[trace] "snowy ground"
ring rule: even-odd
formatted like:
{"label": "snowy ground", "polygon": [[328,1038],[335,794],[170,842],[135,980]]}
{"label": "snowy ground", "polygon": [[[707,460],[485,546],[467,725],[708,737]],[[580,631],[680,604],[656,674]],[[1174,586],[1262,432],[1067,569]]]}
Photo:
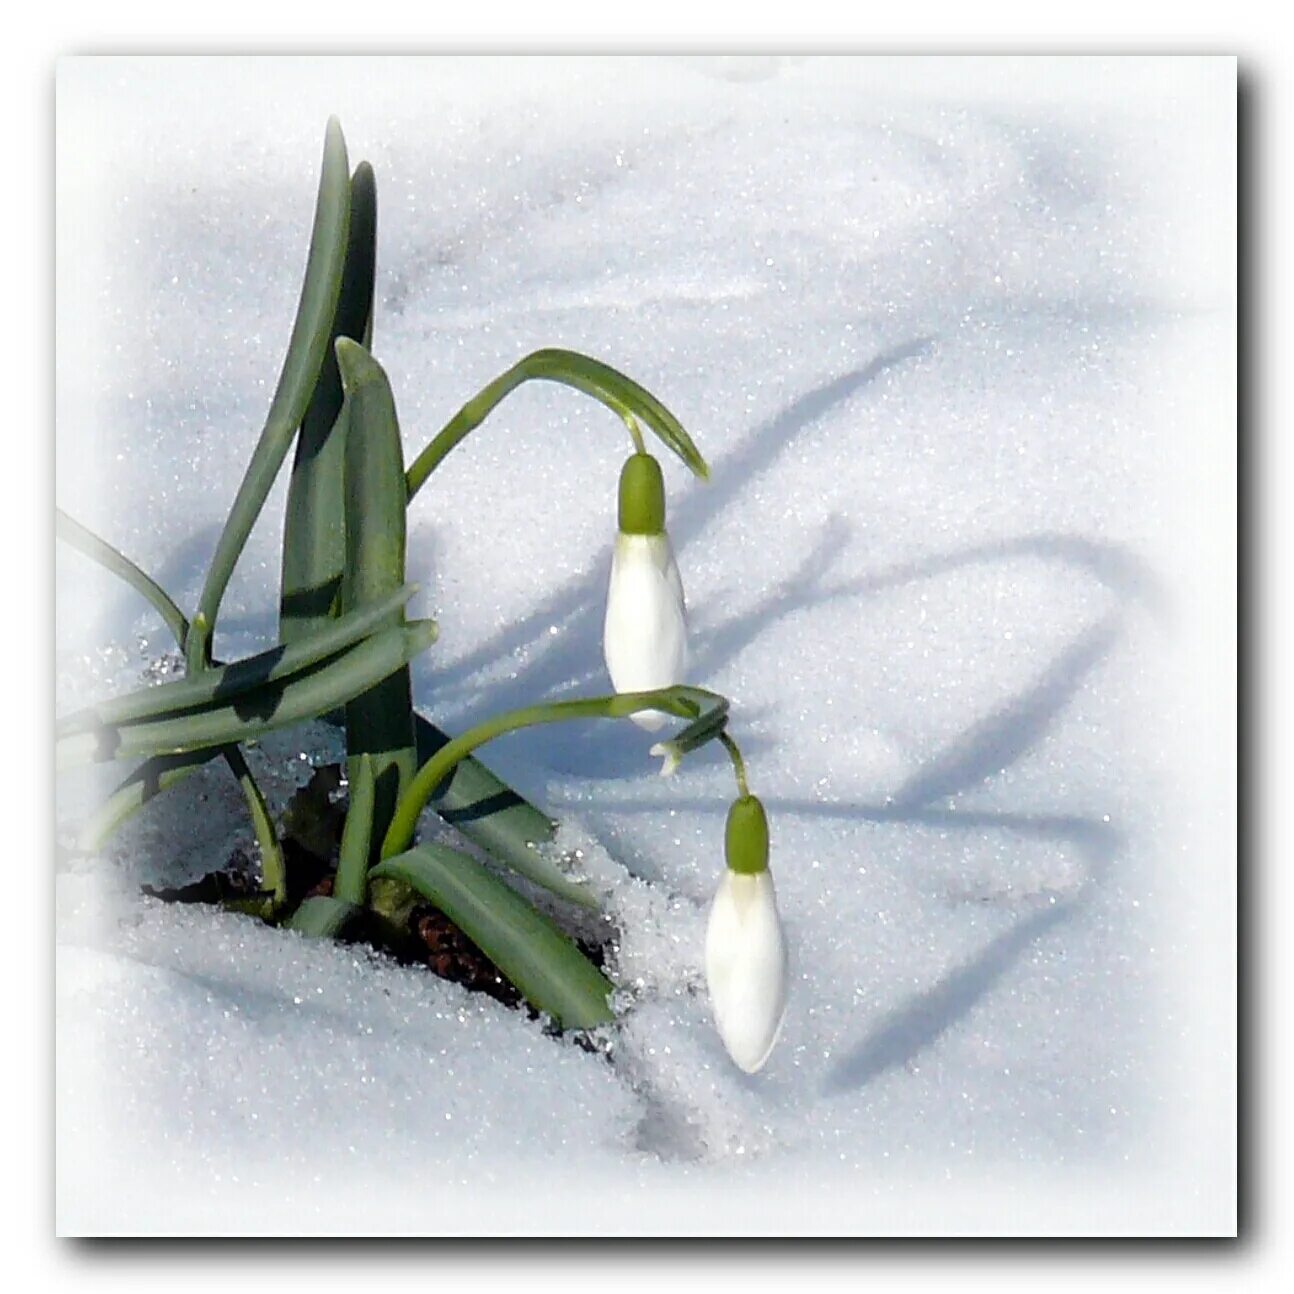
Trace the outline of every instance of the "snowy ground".
{"label": "snowy ground", "polygon": [[[634,998],[608,1063],[434,977],[205,910],[169,908],[138,896],[139,881],[198,875],[247,835],[235,789],[216,772],[159,804],[100,860],[69,863],[57,876],[58,1214],[62,1232],[906,1233],[1228,1231],[1234,1215],[1234,66],[1229,60],[729,60],[64,63],[59,84],[58,502],[138,559],[190,608],[269,400],[297,297],[325,117],[334,111],[379,178],[378,355],[391,375],[410,454],[481,384],[534,347],[559,344],[602,356],[660,394],[690,429],[714,468],[708,487],[666,462],[672,529],[694,619],[693,681],[725,693],[773,824],[775,873],[794,958],[791,1013],[767,1070],[748,1080],[730,1065],[708,1023],[699,952],[732,779],[709,749],[664,782],[632,725],[538,730],[491,747],[489,762],[563,819],[624,933],[617,976]],[[440,471],[411,511],[411,574],[443,635],[416,670],[417,702],[452,728],[527,699],[605,688],[599,639],[624,433],[603,408],[563,388],[522,389]],[[141,604],[66,552],[58,560],[59,707],[134,684],[169,644]],[[218,638],[222,656],[268,646],[274,623],[281,489],[232,584]],[[334,753],[324,732],[271,740],[253,759],[280,805],[293,769]],[[93,801],[90,778],[60,783],[60,831],[69,832]]]}

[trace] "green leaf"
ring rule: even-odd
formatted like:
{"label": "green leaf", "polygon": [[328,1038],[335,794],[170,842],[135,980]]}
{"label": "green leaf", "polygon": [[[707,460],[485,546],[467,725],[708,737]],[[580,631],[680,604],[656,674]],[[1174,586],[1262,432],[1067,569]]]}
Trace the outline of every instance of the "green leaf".
{"label": "green leaf", "polygon": [[[162,760],[155,765],[150,761],[119,787],[80,834],[79,847],[97,851],[118,826],[156,794],[186,777],[211,756],[203,751],[196,757],[189,755]],[[163,589],[134,563],[60,510],[56,509],[56,526],[58,535],[131,585],[148,599],[168,625],[182,651],[189,631],[189,623]],[[265,799],[237,745],[219,750],[240,785],[261,848],[265,880],[274,893],[267,906],[270,912],[282,902],[286,892],[286,876],[283,857]],[[156,690],[144,689],[136,697]]]}
{"label": "green leaf", "polygon": [[373,170],[366,161],[358,166],[350,182],[349,234],[339,296],[322,365],[297,441],[285,512],[280,607],[280,640],[288,643],[320,626],[334,613],[345,564],[345,522],[343,510],[343,463],[345,448],[342,381],[333,347],[338,336],[368,343],[372,325],[376,246],[376,196]]}
{"label": "green leaf", "polygon": [[350,190],[345,142],[338,122],[333,117],[328,124],[312,237],[300,300],[287,352],[263,431],[225,524],[203,588],[186,649],[191,671],[207,663],[219,606],[234,569],[312,397],[329,344],[346,254],[350,208]]}
{"label": "green leaf", "polygon": [[[402,445],[394,402],[385,371],[359,343],[347,338],[338,338],[335,348],[345,394],[346,430],[344,476],[346,561],[341,592],[342,612],[387,595],[404,581],[406,540],[406,504]],[[348,703],[346,710],[348,777],[355,785],[371,774],[373,796],[362,807],[372,820],[350,832],[353,841],[364,840],[370,847],[368,862],[377,861],[377,848],[385,834],[396,805],[416,766],[411,679],[407,668],[391,674]],[[362,903],[367,869],[356,856],[347,855],[345,872],[339,872],[339,896]],[[389,615],[391,624],[400,625],[404,615],[398,608]]]}
{"label": "green leaf", "polygon": [[145,761],[129,775],[82,828],[77,841],[77,849],[87,852],[97,852],[124,822],[154,797],[187,778],[211,760],[227,753],[229,748],[213,748],[176,755],[156,756]]}
{"label": "green leaf", "polygon": [[139,567],[114,548],[60,509],[56,508],[56,536],[123,580],[149,601],[165,622],[182,650],[189,630],[188,621],[175,603],[160,586]]}
{"label": "green leaf", "polygon": [[335,656],[366,637],[414,594],[417,586],[407,585],[384,597],[348,613],[286,647],[279,646],[247,658],[163,685],[140,688],[126,695],[96,705],[59,720],[56,731],[60,736],[73,732],[156,719],[205,708],[215,704],[232,704],[262,686],[287,680],[309,668]]}
{"label": "green leaf", "polygon": [[[596,911],[601,905],[589,888],[570,879],[548,853],[557,830],[554,821],[498,778],[489,768],[470,755],[460,760],[433,793],[428,803],[441,819],[500,863],[566,901]],[[424,764],[452,739],[440,729],[415,712],[418,765]]]}
{"label": "green leaf", "polygon": [[321,716],[401,668],[435,640],[435,622],[427,621],[378,633],[327,661],[286,680],[251,690],[237,701],[177,716],[72,734],[56,741],[56,757],[59,768],[110,759],[180,753],[254,739],[269,731]]}
{"label": "green leaf", "polygon": [[264,914],[268,917],[280,909],[287,897],[287,877],[285,861],[268,805],[246,762],[240,747],[234,746],[225,750],[226,761],[240,784],[261,852],[263,886],[271,892],[268,901],[262,905]]}
{"label": "green leaf", "polygon": [[323,895],[316,895],[305,899],[285,924],[286,928],[311,937],[326,938],[335,938],[345,933],[348,928],[362,917],[364,911],[357,906],[334,897]]}
{"label": "green leaf", "polygon": [[337,897],[361,905],[366,899],[367,875],[373,850],[374,809],[378,783],[378,761],[374,755],[362,754],[348,760],[348,803],[341,841],[335,887]]}
{"label": "green leaf", "polygon": [[556,926],[478,862],[459,851],[444,846],[423,845],[387,860],[372,870],[371,877],[404,881],[437,906],[473,941],[536,1009],[549,1013],[563,1028],[593,1028],[614,1019],[608,1000],[614,986]]}
{"label": "green leaf", "polygon": [[708,479],[709,467],[679,420],[653,395],[631,379],[602,362],[576,352],[558,349],[542,349],[524,358],[469,400],[414,461],[407,474],[407,493],[411,500],[437,466],[508,394],[527,381],[546,380],[570,386],[598,399],[625,421],[637,445],[640,441],[636,419],[641,419],[700,479]]}
{"label": "green leaf", "polygon": [[[556,835],[557,823],[513,789],[474,756],[468,755],[459,761],[432,794],[428,805],[450,826],[502,864],[559,897],[596,912],[601,905],[587,887],[569,879],[546,852]],[[450,735],[414,710],[417,763],[422,765],[451,740]]]}

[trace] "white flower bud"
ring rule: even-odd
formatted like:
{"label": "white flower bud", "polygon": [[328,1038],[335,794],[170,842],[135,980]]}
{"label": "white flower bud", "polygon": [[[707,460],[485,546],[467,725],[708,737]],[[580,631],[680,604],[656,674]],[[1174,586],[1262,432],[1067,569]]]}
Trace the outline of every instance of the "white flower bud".
{"label": "white flower bud", "polygon": [[754,873],[737,872],[725,867],[710,913],[706,937],[705,966],[715,1024],[727,1051],[740,1069],[753,1074],[764,1065],[776,1041],[785,1012],[787,995],[787,956],[771,873],[766,868]]}
{"label": "white flower bud", "polygon": [[[683,683],[687,651],[686,615],[681,582],[667,534],[621,534],[617,535],[612,565],[604,629],[604,655],[611,680],[616,692],[650,691]],[[660,728],[666,717],[661,711],[645,711],[632,716],[636,723],[651,732]]]}

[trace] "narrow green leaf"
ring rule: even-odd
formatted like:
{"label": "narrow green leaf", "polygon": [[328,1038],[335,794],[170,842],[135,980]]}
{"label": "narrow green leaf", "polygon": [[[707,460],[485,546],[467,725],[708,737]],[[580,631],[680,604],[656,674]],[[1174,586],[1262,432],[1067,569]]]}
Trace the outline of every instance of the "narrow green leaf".
{"label": "narrow green leaf", "polygon": [[262,904],[263,916],[271,916],[282,907],[287,897],[287,877],[285,861],[268,805],[246,762],[245,757],[239,747],[226,748],[226,761],[239,782],[252,820],[262,858],[262,886],[270,892],[268,900]]}
{"label": "narrow green leaf", "polygon": [[154,797],[187,778],[211,760],[227,753],[227,748],[215,748],[174,755],[153,757],[145,761],[129,775],[82,828],[77,840],[77,849],[87,852],[98,852],[122,824]]}
{"label": "narrow green leaf", "polygon": [[[265,879],[273,892],[271,907],[280,905],[286,893],[286,876],[283,857],[266,802],[237,745],[146,762],[112,794],[79,835],[79,848],[92,851],[100,849],[116,828],[156,794],[182,780],[216,754],[222,754],[241,787],[262,852]],[[120,577],[146,597],[167,623],[181,651],[184,647],[190,624],[164,590],[135,564],[62,511],[56,510],[58,535]],[[154,689],[141,689],[135,696],[144,697]]]}
{"label": "narrow green leaf", "polygon": [[126,582],[146,599],[161,616],[182,649],[189,630],[188,621],[175,603],[160,586],[139,567],[114,548],[60,509],[56,508],[56,533],[58,537]]}
{"label": "narrow green leaf", "polygon": [[360,694],[401,667],[435,641],[435,623],[427,621],[377,633],[337,656],[290,679],[252,690],[236,702],[178,716],[73,734],[56,741],[56,757],[59,768],[109,759],[179,753],[254,739],[267,732],[319,716]]}
{"label": "narrow green leaf", "polygon": [[312,396],[329,343],[340,288],[348,237],[350,194],[346,148],[339,123],[333,117],[328,124],[311,243],[299,305],[284,363],[263,431],[222,532],[206,578],[186,650],[191,670],[208,662],[218,609],[230,578]]}
{"label": "narrow green leaf", "polygon": [[551,1015],[563,1028],[588,1029],[614,1020],[608,1000],[614,986],[556,926],[477,861],[446,846],[423,845],[388,860],[372,870],[371,877],[404,881],[437,906],[474,942],[535,1008]]}
{"label": "narrow green leaf", "polygon": [[[402,445],[393,396],[384,370],[360,344],[349,338],[338,338],[335,348],[345,394],[346,428],[344,478],[346,560],[341,593],[342,612],[384,596],[404,582],[406,542],[406,502]],[[388,676],[348,703],[346,710],[348,777],[355,783],[370,773],[373,780],[371,819],[362,832],[370,847],[369,862],[374,862],[397,803],[416,767],[411,678],[407,667]],[[362,868],[348,873],[348,898],[362,902],[366,872]],[[404,614],[398,607],[390,613],[390,624],[400,625]]]}
{"label": "narrow green leaf", "polygon": [[[599,910],[599,901],[589,888],[570,879],[548,853],[557,830],[554,821],[502,781],[484,764],[471,755],[461,759],[431,795],[428,803],[441,819],[500,863],[562,899],[592,910]],[[443,731],[415,712],[418,763],[420,767],[452,740]]]}
{"label": "narrow green leaf", "polygon": [[361,905],[366,899],[366,879],[373,849],[374,811],[378,779],[378,761],[373,755],[363,754],[348,760],[348,804],[341,842],[334,891],[338,898]]}
{"label": "narrow green leaf", "polygon": [[310,937],[325,938],[335,938],[345,933],[348,928],[362,916],[362,909],[355,905],[331,896],[317,895],[305,899],[285,924],[287,928]]}
{"label": "narrow green leaf", "polygon": [[345,533],[343,483],[345,424],[342,418],[343,390],[333,344],[341,336],[368,343],[372,325],[376,245],[376,196],[373,170],[366,161],[358,166],[350,182],[350,212],[348,242],[338,301],[321,370],[297,440],[285,511],[280,608],[280,638],[285,644],[316,629],[333,614],[345,563]]}
{"label": "narrow green leaf", "polygon": [[287,680],[309,668],[331,658],[365,638],[407,602],[417,588],[406,584],[392,593],[330,622],[286,647],[282,646],[166,684],[138,689],[129,694],[100,703],[59,720],[56,731],[61,736],[73,732],[161,718],[221,704],[231,704],[262,686]]}
{"label": "narrow green leaf", "polygon": [[710,469],[691,438],[676,417],[652,394],[623,374],[596,359],[568,350],[546,349],[528,355],[470,399],[413,462],[406,476],[408,496],[411,500],[442,460],[510,393],[528,380],[543,380],[568,385],[597,399],[625,420],[637,445],[640,440],[635,419],[641,419],[700,479],[708,479]]}
{"label": "narrow green leaf", "polygon": [[119,827],[152,798],[187,778],[213,759],[223,756],[240,785],[261,851],[263,881],[271,895],[259,909],[268,918],[281,908],[287,896],[287,871],[283,853],[268,805],[238,746],[232,745],[172,755],[156,756],[144,761],[117,788],[78,835],[77,849],[84,852],[99,852]]}
{"label": "narrow green leaf", "polygon": [[[594,911],[601,905],[587,887],[569,879],[546,851],[556,836],[557,823],[493,773],[489,767],[470,754],[459,761],[432,794],[428,805],[450,826],[502,864],[559,897]],[[452,739],[449,735],[414,710],[417,763],[421,766]]]}

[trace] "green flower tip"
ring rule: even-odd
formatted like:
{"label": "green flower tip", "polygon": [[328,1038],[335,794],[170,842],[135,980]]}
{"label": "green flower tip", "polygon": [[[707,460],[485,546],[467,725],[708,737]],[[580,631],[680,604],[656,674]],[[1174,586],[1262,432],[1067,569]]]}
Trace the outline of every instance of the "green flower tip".
{"label": "green flower tip", "polygon": [[620,532],[626,534],[657,535],[663,533],[665,528],[665,498],[662,472],[658,461],[649,453],[636,453],[627,459],[620,475],[618,515]]}
{"label": "green flower tip", "polygon": [[728,813],[725,836],[725,854],[727,866],[734,873],[752,875],[768,870],[769,833],[766,813],[760,800],[751,794],[735,799]]}

